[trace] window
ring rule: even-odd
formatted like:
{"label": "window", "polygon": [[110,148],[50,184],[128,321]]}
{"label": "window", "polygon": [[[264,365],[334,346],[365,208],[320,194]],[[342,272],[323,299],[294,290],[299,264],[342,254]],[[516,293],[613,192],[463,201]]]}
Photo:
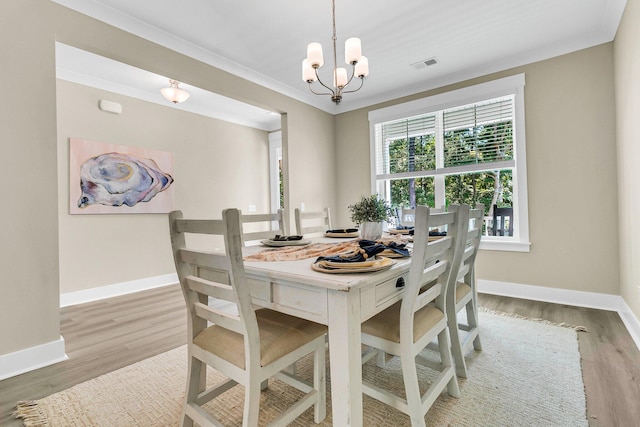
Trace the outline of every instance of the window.
{"label": "window", "polygon": [[[485,204],[484,232],[481,249],[529,251],[527,203],[525,135],[524,130],[524,74],[506,78],[370,112],[372,154],[371,163],[373,189],[395,207],[423,205],[441,208],[452,203]],[[494,218],[494,206],[498,208],[501,216]]]}
{"label": "window", "polygon": [[284,206],[284,201],[282,172],[282,136],[281,131],[268,133],[269,143],[269,153],[270,159],[269,161],[271,205],[271,212],[275,212]]}

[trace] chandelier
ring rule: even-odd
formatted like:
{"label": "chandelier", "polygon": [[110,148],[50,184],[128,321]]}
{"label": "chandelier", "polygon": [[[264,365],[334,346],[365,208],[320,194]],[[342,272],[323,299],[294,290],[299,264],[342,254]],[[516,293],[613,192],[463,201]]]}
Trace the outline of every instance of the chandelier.
{"label": "chandelier", "polygon": [[[349,78],[346,67],[337,68],[336,41],[335,4],[335,0],[332,0],[333,34],[333,81],[331,87],[324,83],[320,78],[318,74],[318,69],[324,65],[322,47],[320,43],[310,43],[307,47],[307,58],[302,61],[302,79],[309,84],[309,88],[311,92],[317,95],[330,95],[332,101],[337,105],[342,101],[342,94],[356,92],[361,88],[365,77],[369,74],[368,59],[362,55],[361,42],[359,38],[350,38],[345,41],[345,63],[352,65],[351,75]],[[352,81],[356,75],[360,80],[360,84],[356,89],[344,90]],[[329,91],[327,92],[316,92],[311,84],[317,81],[321,85]]]}

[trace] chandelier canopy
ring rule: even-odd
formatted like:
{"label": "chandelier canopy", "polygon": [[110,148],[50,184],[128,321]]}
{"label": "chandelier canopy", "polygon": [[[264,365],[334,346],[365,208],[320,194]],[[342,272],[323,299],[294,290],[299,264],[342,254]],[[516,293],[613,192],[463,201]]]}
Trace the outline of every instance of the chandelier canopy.
{"label": "chandelier canopy", "polygon": [[[345,63],[351,65],[351,75],[348,76],[347,69],[343,67],[337,68],[336,40],[335,0],[332,1],[333,35],[332,39],[333,43],[333,81],[330,87],[321,80],[318,73],[318,69],[324,65],[324,61],[321,43],[310,43],[307,47],[307,58],[302,61],[302,79],[309,84],[309,88],[311,92],[317,95],[330,95],[332,100],[336,105],[341,102],[343,94],[355,92],[362,87],[364,79],[369,73],[368,59],[362,53],[361,42],[359,38],[350,38],[345,41]],[[360,80],[360,84],[356,89],[344,90],[352,81],[356,75]],[[316,92],[312,85],[316,81],[329,91]]]}

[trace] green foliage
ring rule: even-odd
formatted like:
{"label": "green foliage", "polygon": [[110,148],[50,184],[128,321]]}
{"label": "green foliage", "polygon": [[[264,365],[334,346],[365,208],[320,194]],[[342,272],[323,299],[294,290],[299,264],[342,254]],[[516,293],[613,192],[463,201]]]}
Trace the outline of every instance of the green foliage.
{"label": "green foliage", "polygon": [[392,142],[389,147],[389,161],[390,173],[433,170],[435,169],[435,136],[431,134],[414,137],[398,139]]}
{"label": "green foliage", "polygon": [[500,207],[507,206],[513,206],[513,194],[512,169],[505,170],[489,171],[478,173],[473,173],[458,175],[452,175],[445,177],[445,192],[447,205],[451,203],[455,203],[459,204],[464,203],[474,207],[476,203],[484,203],[486,215],[494,202]]}
{"label": "green foliage", "polygon": [[348,206],[351,213],[351,220],[356,224],[361,224],[365,222],[375,222],[388,221],[393,216],[393,212],[387,202],[376,194],[369,196],[362,196],[360,201]]}

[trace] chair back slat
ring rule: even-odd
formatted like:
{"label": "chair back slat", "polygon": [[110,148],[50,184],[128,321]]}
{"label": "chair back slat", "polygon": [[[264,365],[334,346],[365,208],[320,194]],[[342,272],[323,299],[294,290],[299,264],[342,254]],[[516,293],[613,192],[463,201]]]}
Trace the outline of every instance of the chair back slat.
{"label": "chair back slat", "polygon": [[230,266],[228,258],[219,254],[201,251],[185,249],[179,249],[179,258],[182,262],[196,266],[205,266],[209,268],[221,270],[229,270]]}
{"label": "chair back slat", "polygon": [[[428,242],[429,250],[426,256],[425,261],[428,263],[440,257],[442,253],[450,249],[454,243],[454,240],[452,236],[444,236],[441,238]],[[415,236],[414,238],[414,247],[415,245]]]}
{"label": "chair back slat", "polygon": [[312,212],[308,211],[302,211],[297,207],[294,212],[295,217],[296,231],[298,235],[306,236],[324,234],[327,230],[332,229],[330,209],[326,208],[321,211],[316,211]]}
{"label": "chair back slat", "polygon": [[183,219],[179,219],[175,221],[175,228],[177,232],[184,233],[212,234],[216,234],[220,235],[224,234],[225,229],[223,224],[219,221],[213,222],[209,220]]}
{"label": "chair back slat", "polygon": [[[248,242],[272,238],[276,235],[286,235],[284,212],[281,208],[276,213],[256,214],[241,214],[242,232],[242,240],[245,245]],[[277,228],[273,228],[274,224],[277,224]]]}
{"label": "chair back slat", "polygon": [[207,295],[207,296],[228,301],[235,301],[233,290],[231,286],[225,283],[212,282],[195,276],[189,276],[185,278],[187,286],[191,290],[201,294]]}
{"label": "chair back slat", "polygon": [[430,209],[429,221],[428,225],[429,229],[435,228],[446,227],[454,223],[455,217],[455,213],[450,211],[442,212],[432,212],[434,209]]}
{"label": "chair back slat", "polygon": [[[424,292],[420,292],[416,298],[414,306],[415,311],[419,310],[426,305],[431,302],[442,293],[442,284],[435,282],[434,284],[427,288]],[[446,262],[440,263],[443,267],[437,266],[443,270],[446,268]],[[432,281],[436,279],[431,279]]]}
{"label": "chair back slat", "polygon": [[223,311],[213,308],[207,304],[197,302],[193,305],[195,314],[199,317],[217,325],[243,335],[245,334],[245,329],[241,320],[237,315],[231,314],[227,311]]}

